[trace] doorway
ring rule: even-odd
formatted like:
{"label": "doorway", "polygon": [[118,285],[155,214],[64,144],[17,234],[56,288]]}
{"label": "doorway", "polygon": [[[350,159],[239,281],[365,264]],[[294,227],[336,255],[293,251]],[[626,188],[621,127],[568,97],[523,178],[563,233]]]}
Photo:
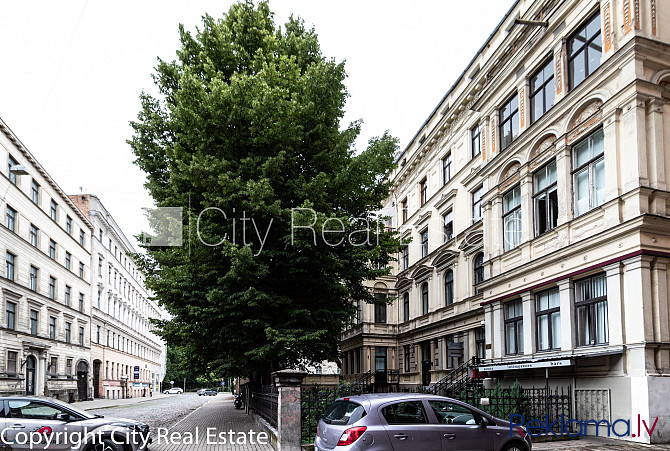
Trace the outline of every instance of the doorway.
{"label": "doorway", "polygon": [[34,356],[31,355],[26,358],[26,395],[35,395],[35,384],[36,364],[36,360]]}
{"label": "doorway", "polygon": [[88,364],[84,361],[80,361],[77,365],[77,384],[78,400],[81,401],[88,399],[88,382],[87,384],[88,376]]}
{"label": "doorway", "polygon": [[94,365],[93,384],[93,394],[94,398],[100,398],[100,376],[101,360],[94,360],[93,365]]}
{"label": "doorway", "polygon": [[423,386],[429,386],[431,381],[431,376],[430,372],[431,368],[431,349],[429,341],[424,341],[421,345],[421,349],[422,363],[421,368],[422,374],[421,374]]}

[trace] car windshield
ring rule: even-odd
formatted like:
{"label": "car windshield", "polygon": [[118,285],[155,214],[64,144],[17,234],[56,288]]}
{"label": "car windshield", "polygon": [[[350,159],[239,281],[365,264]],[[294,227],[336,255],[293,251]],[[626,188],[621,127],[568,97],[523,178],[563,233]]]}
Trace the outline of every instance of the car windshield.
{"label": "car windshield", "polygon": [[66,403],[56,399],[50,399],[50,401],[68,410],[72,411],[77,414],[87,419],[91,419],[96,418],[96,416],[81,409],[71,404]]}
{"label": "car windshield", "polygon": [[328,424],[337,425],[349,425],[356,422],[366,415],[366,413],[362,405],[346,400],[340,400],[333,403],[324,416],[322,420]]}

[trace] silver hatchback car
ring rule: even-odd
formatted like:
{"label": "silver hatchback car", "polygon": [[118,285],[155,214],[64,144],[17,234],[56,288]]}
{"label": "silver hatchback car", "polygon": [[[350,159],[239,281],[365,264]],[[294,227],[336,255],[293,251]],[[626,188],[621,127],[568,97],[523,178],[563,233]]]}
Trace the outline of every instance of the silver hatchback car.
{"label": "silver hatchback car", "polygon": [[434,395],[390,393],[386,394],[372,394],[340,398],[333,403],[318,424],[315,446],[316,451],[338,450],[399,451],[531,451],[532,445],[531,438],[523,428],[510,428],[509,422],[492,416],[465,403],[449,398]]}
{"label": "silver hatchback car", "polygon": [[27,449],[94,451],[146,451],[151,440],[148,425],[131,420],[114,418],[105,418],[99,415],[93,415],[74,406],[56,399],[31,396],[2,396],[0,402],[2,412],[0,416],[1,446],[16,450]]}

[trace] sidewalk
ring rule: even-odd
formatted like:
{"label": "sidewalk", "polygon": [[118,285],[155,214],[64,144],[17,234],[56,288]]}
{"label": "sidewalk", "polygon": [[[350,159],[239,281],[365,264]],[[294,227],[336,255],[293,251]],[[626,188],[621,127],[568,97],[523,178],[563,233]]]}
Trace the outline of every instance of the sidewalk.
{"label": "sidewalk", "polygon": [[160,399],[171,396],[179,396],[177,395],[166,395],[158,393],[150,397],[138,397],[122,399],[98,399],[76,402],[72,405],[84,410],[89,410],[115,407],[135,404]]}
{"label": "sidewalk", "polygon": [[233,396],[229,394],[220,394],[168,429],[159,430],[152,433],[153,442],[150,447],[151,451],[216,451],[231,450],[238,451],[272,451],[273,447],[269,443],[264,445],[258,443],[258,436],[259,430],[253,419],[242,410],[233,409]]}
{"label": "sidewalk", "polygon": [[670,450],[670,444],[652,445],[641,444],[627,441],[601,437],[582,437],[577,440],[542,442],[533,442],[533,451],[543,450],[544,451],[550,450],[573,451],[603,451],[607,450],[618,451],[665,450]]}

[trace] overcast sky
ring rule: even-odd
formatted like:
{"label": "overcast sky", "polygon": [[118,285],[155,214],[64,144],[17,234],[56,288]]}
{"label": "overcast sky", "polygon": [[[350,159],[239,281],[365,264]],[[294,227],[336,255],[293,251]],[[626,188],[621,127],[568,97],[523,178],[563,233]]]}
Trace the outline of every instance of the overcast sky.
{"label": "overcast sky", "polygon": [[[92,193],[98,195],[129,238],[148,228],[141,209],[154,204],[143,187],[144,175],[133,163],[134,157],[125,141],[133,134],[128,122],[135,119],[140,107],[138,97],[142,90],[155,93],[151,77],[158,57],[172,61],[178,46],[178,23],[193,31],[205,13],[218,17],[228,10],[232,1],[82,1],[16,1],[0,0],[0,41],[2,45],[2,63],[0,67],[0,116],[67,193]],[[406,146],[424,121],[512,5],[514,0],[420,0],[411,2],[406,0],[270,0],[276,23],[283,24],[292,12],[316,28],[324,55],[346,61],[349,96],[343,125],[360,118],[365,121],[357,146],[363,148],[370,137],[382,134],[386,129],[399,138],[401,149]]]}

